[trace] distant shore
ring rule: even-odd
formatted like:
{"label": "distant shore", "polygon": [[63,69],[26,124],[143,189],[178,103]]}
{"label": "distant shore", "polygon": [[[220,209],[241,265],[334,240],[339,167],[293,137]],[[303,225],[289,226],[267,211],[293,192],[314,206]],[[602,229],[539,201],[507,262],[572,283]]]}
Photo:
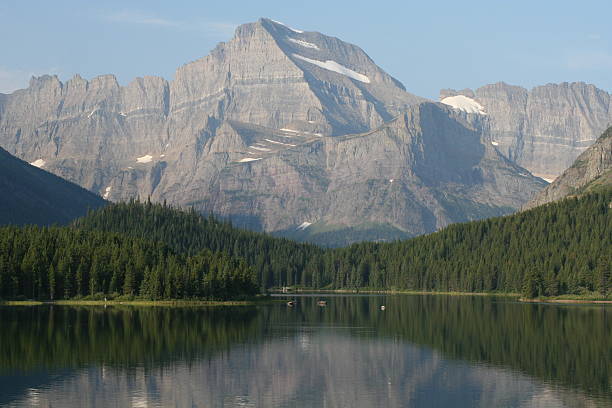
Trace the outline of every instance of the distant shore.
{"label": "distant shore", "polygon": [[564,297],[546,298],[536,298],[532,299],[522,298],[522,297],[517,300],[527,303],[550,303],[573,304],[608,304],[612,305],[612,300],[590,299],[592,298],[584,297],[584,298],[573,296],[574,297],[562,298]]}
{"label": "distant shore", "polygon": [[147,300],[70,300],[44,301],[25,300],[13,301],[0,301],[0,306],[36,306],[47,305],[70,306],[135,306],[158,307],[196,307],[231,306],[251,306],[274,302],[276,302],[268,297],[263,297],[251,300],[221,301],[189,300],[161,300],[157,301]]}
{"label": "distant shore", "polygon": [[282,292],[282,290],[275,288],[268,291],[274,295],[283,294],[290,295],[296,293],[321,293],[354,294],[399,294],[422,295],[436,295],[459,296],[485,296],[520,297],[520,294],[516,293],[475,292],[442,291],[420,291],[398,290],[393,289],[389,290],[371,289],[320,289],[296,288],[288,292]]}
{"label": "distant shore", "polygon": [[594,298],[593,296],[565,295],[554,297],[548,297],[529,299],[523,297],[518,293],[479,292],[438,291],[419,291],[397,290],[356,289],[320,289],[318,290],[306,288],[295,288],[288,292],[284,292],[280,289],[270,289],[270,293],[290,295],[296,293],[326,293],[349,294],[397,294],[420,295],[435,295],[458,296],[490,296],[516,298],[517,301],[528,303],[562,303],[571,304],[575,303],[590,304],[612,304],[612,300]]}

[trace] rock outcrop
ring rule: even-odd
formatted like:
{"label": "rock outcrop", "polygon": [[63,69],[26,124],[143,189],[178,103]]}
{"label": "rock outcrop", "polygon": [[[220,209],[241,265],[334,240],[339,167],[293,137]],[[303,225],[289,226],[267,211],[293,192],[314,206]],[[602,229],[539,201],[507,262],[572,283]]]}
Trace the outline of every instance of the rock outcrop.
{"label": "rock outcrop", "polygon": [[551,202],[559,200],[569,196],[583,193],[595,189],[612,187],[612,127],[606,130],[597,140],[594,144],[579,156],[570,168],[569,168],[551,184],[543,190],[532,200],[525,206],[525,210],[531,208]]}
{"label": "rock outcrop", "polygon": [[[612,99],[610,94],[592,85],[578,82],[574,83],[549,84],[528,90],[521,87],[500,83],[484,86],[475,90],[443,90],[440,94],[441,100],[459,95],[469,98],[481,105],[487,117],[491,141],[506,157],[540,177],[552,181],[571,165],[580,154],[595,142],[597,136],[612,124]],[[447,103],[452,104],[452,98]]]}

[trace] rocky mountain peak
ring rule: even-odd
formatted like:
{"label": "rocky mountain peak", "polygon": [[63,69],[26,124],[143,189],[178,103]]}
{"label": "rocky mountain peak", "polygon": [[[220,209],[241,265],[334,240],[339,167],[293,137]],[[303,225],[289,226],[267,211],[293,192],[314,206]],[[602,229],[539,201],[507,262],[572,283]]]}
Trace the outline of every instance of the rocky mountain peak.
{"label": "rocky mountain peak", "polygon": [[523,205],[544,183],[508,160],[491,143],[486,131],[492,105],[475,91],[471,96],[455,94],[464,109],[428,102],[405,91],[404,86],[384,71],[359,47],[324,34],[298,29],[266,18],[237,27],[234,37],[218,45],[209,55],[179,67],[172,81],[156,77],[137,78],[124,87],[111,75],[86,80],[77,76],[63,84],[55,77],[38,79],[30,88],[0,98],[0,144],[15,155],[116,202],[139,196],[226,216],[242,226],[282,233],[304,226],[301,232],[359,231],[356,236],[371,239],[391,239],[433,231],[450,223],[506,213]]}
{"label": "rocky mountain peak", "polygon": [[595,142],[597,135],[601,134],[612,122],[612,98],[610,94],[592,85],[581,82],[549,84],[528,89],[501,82],[481,87],[475,90],[443,90],[439,93],[442,102],[462,96],[471,99],[474,106],[482,106],[482,111],[488,114],[487,124],[490,139],[497,149],[509,159],[526,168],[536,175],[550,182],[563,172],[584,151]]}

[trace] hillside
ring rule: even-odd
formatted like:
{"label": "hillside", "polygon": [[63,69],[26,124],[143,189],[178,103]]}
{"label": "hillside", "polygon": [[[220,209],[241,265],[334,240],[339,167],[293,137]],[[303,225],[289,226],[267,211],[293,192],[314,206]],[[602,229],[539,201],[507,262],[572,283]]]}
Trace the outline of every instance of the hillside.
{"label": "hillside", "polygon": [[317,288],[355,288],[479,292],[522,292],[528,296],[599,293],[604,296],[610,292],[610,247],[612,243],[612,217],[611,213],[612,189],[606,189],[578,198],[572,198],[509,216],[450,226],[439,232],[409,240],[390,243],[363,243],[344,248],[324,250],[314,246],[238,229],[212,218],[205,219],[194,213],[181,212],[161,205],[131,203],[112,205],[75,222],[77,228],[111,231],[162,241],[179,251],[193,252],[203,248],[224,252],[246,259],[253,267],[262,287],[301,285]]}
{"label": "hillside", "polygon": [[524,208],[532,208],[549,202],[556,201],[571,195],[578,195],[593,191],[603,190],[612,187],[612,127],[606,130],[597,140],[594,144],[581,154],[569,168],[551,184],[544,189],[532,200]]}
{"label": "hillside", "polygon": [[50,300],[90,297],[100,299],[107,297],[141,298],[154,300],[165,299],[194,299],[223,300],[240,298],[256,294],[258,290],[251,268],[242,260],[230,257],[226,254],[203,249],[190,256],[178,253],[162,243],[98,231],[83,231],[68,227],[9,226],[0,228],[0,299],[27,299]]}
{"label": "hillside", "polygon": [[78,186],[52,174],[31,165],[9,154],[4,149],[0,148],[0,225],[11,224],[15,225],[30,224],[47,225],[54,224],[66,224],[78,217],[85,215],[89,209],[94,209],[107,204],[102,198]]}

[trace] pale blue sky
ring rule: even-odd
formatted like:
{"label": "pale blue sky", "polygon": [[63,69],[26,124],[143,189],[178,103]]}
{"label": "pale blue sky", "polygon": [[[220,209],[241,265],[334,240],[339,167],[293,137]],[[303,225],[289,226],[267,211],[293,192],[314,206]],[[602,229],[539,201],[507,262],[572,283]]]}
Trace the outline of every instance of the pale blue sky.
{"label": "pale blue sky", "polygon": [[223,0],[211,1],[105,0],[101,1],[53,0],[0,0],[0,93],[26,86],[31,74],[55,73],[65,80],[77,72],[86,78],[113,72],[124,85],[136,76],[159,75],[171,80],[178,66],[207,54],[218,42],[230,39],[236,26],[263,17],[275,19],[304,30],[317,31],[359,45],[385,70],[405,84],[408,90],[421,96],[436,98],[440,88],[475,88],[485,84],[500,81],[528,87],[551,82],[585,81],[612,92],[612,0],[572,1],[523,0],[409,1],[356,0],[350,1],[314,0],[299,2],[286,0],[258,1]]}

